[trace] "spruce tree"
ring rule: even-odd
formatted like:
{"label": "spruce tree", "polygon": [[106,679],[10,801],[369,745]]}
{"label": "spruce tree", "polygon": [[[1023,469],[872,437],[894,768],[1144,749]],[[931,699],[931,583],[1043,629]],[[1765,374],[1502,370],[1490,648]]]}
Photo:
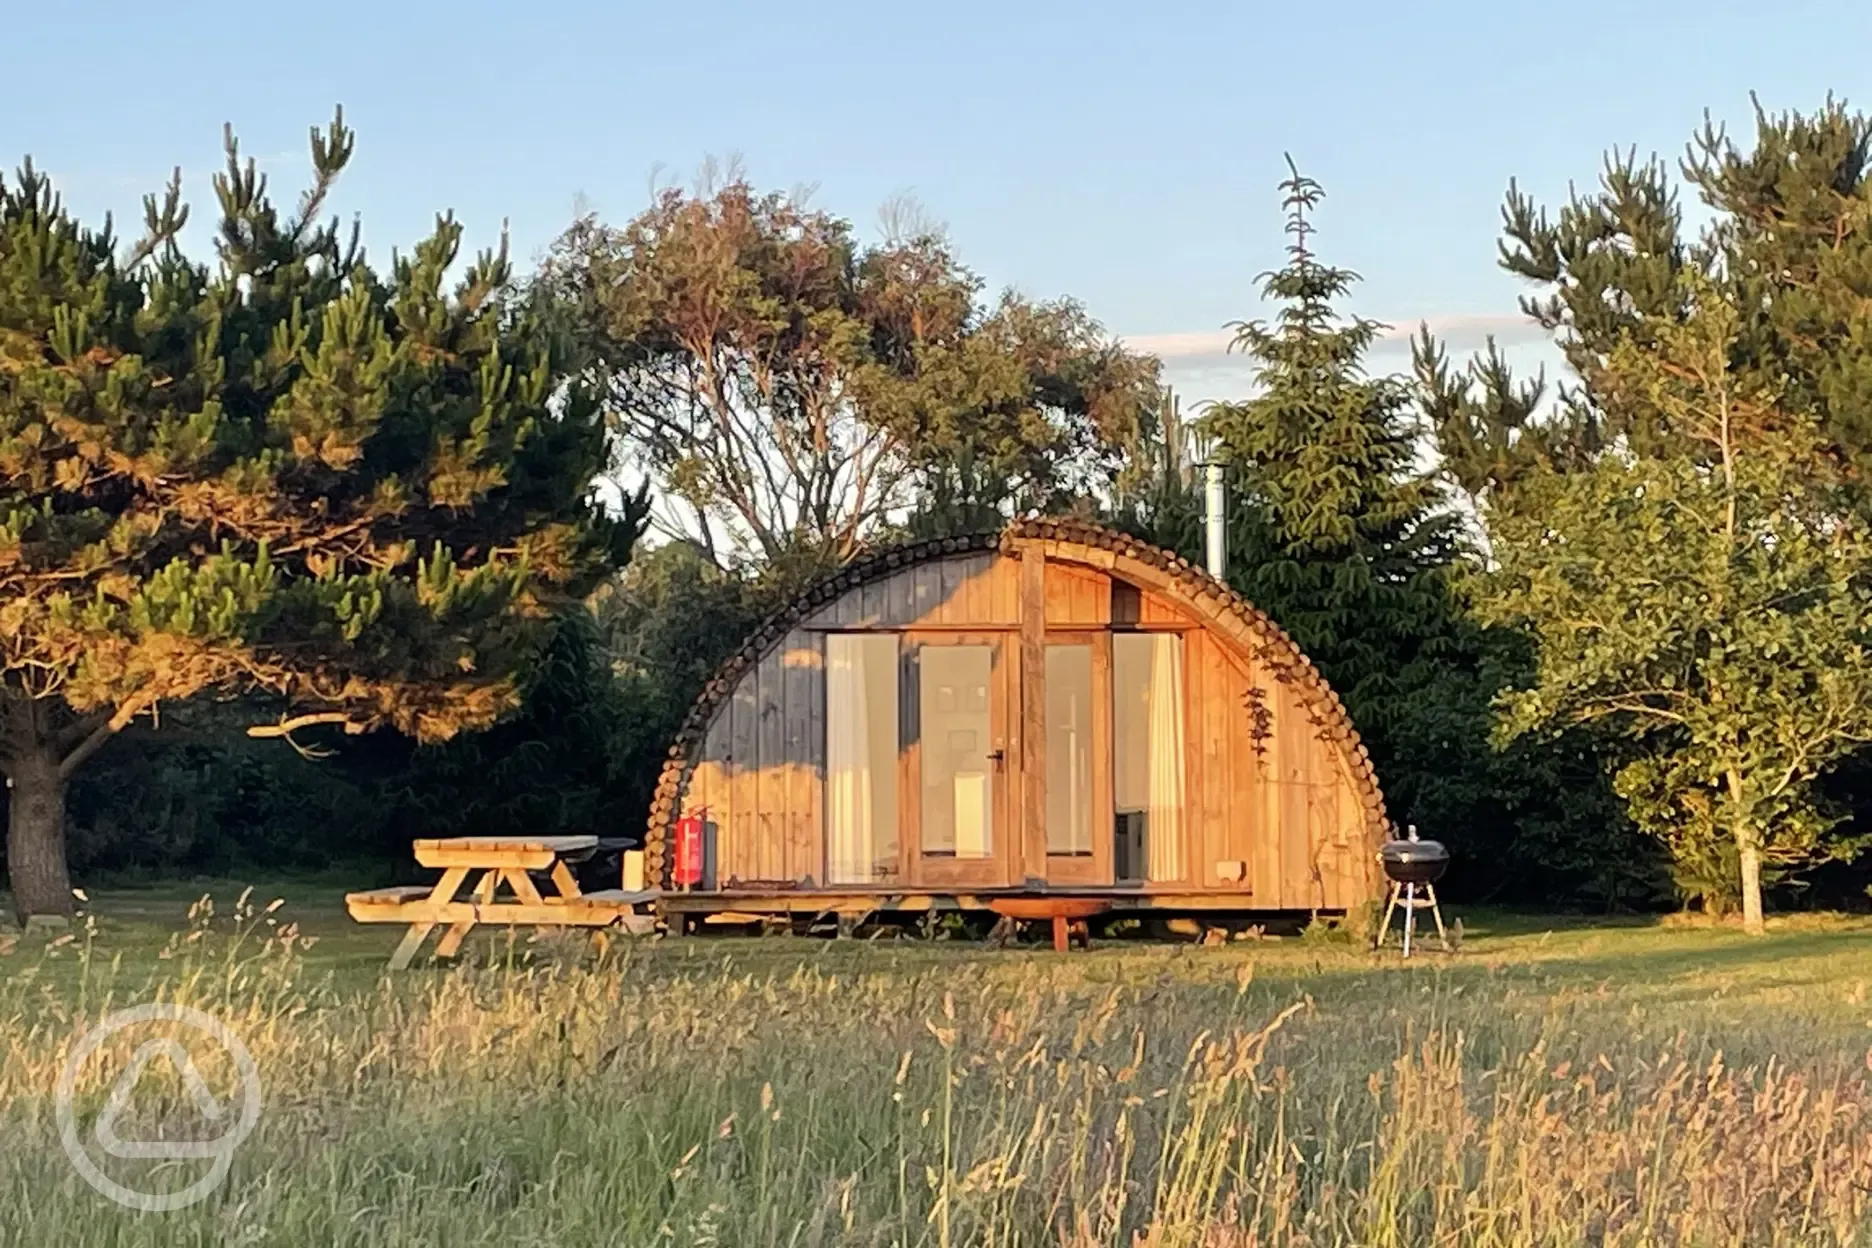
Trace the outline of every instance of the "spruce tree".
{"label": "spruce tree", "polygon": [[0,760],[10,784],[7,862],[21,917],[72,912],[62,832],[67,781],[114,733],[188,698],[239,695],[273,700],[281,719],[257,731],[280,735],[317,723],[359,732],[385,725],[426,741],[487,725],[516,701],[516,677],[548,636],[552,606],[627,554],[641,516],[606,517],[590,500],[589,483],[604,464],[604,435],[589,397],[565,389],[541,336],[516,313],[504,247],[467,263],[451,286],[462,230],[449,218],[381,277],[321,209],[353,146],[341,115],[328,130],[312,130],[313,182],[290,217],[277,212],[251,160],[243,164],[230,131],[214,264],[191,262],[177,242],[187,218],[178,177],[163,200],[146,200],[147,236],[121,255],[108,223],[94,231],[74,221],[30,162],[0,193]]}
{"label": "spruce tree", "polygon": [[1400,380],[1367,375],[1363,360],[1382,326],[1366,318],[1341,316],[1335,307],[1359,279],[1355,273],[1323,264],[1313,250],[1310,215],[1322,199],[1322,189],[1290,163],[1291,175],[1281,186],[1288,215],[1288,263],[1261,278],[1264,296],[1283,305],[1273,322],[1238,322],[1234,347],[1253,361],[1258,392],[1252,399],[1211,406],[1201,425],[1219,444],[1232,473],[1230,581],[1294,637],[1340,693],[1368,744],[1395,810],[1406,817],[1449,821],[1471,800],[1454,792],[1485,740],[1486,689],[1477,634],[1462,618],[1452,595],[1452,576],[1460,551],[1460,531],[1433,478],[1418,469],[1411,390]]}

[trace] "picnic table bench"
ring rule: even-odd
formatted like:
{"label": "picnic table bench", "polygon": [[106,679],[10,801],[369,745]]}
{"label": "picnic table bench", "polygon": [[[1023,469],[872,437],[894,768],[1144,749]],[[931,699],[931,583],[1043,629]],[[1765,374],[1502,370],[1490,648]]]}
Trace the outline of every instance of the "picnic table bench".
{"label": "picnic table bench", "polygon": [[[436,926],[448,925],[435,950],[436,958],[452,958],[476,923],[602,928],[618,925],[636,934],[653,930],[655,918],[645,910],[659,897],[657,890],[635,887],[582,892],[570,866],[597,850],[597,836],[470,837],[414,840],[413,852],[418,864],[443,871],[434,885],[401,886],[350,893],[346,898],[349,914],[360,923],[408,923],[408,930],[390,959],[390,969],[404,969]],[[548,872],[553,893],[544,896],[532,878],[532,872]],[[640,879],[641,860],[630,854],[624,872],[628,883],[635,865]],[[465,898],[460,895],[471,873],[479,871]]]}

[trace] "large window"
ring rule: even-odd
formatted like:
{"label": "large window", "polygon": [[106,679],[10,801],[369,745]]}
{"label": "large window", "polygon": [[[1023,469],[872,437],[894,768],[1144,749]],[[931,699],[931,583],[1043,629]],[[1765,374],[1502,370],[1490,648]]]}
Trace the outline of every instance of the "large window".
{"label": "large window", "polygon": [[1113,637],[1113,755],[1115,818],[1115,874],[1121,880],[1175,881],[1185,879],[1184,826],[1184,695],[1182,637],[1168,633],[1115,633]]}
{"label": "large window", "polygon": [[898,807],[899,691],[898,638],[891,634],[828,634],[826,640],[826,708],[827,882],[833,884],[870,884],[896,876],[898,869]]}
{"label": "large window", "polygon": [[1089,856],[1093,855],[1092,712],[1092,646],[1085,644],[1055,644],[1045,647],[1046,844],[1049,856]]}

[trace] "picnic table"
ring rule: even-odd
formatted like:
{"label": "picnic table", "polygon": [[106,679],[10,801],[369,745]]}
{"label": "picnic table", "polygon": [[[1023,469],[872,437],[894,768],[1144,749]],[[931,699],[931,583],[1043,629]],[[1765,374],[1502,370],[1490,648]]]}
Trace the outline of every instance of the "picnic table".
{"label": "picnic table", "polygon": [[[390,959],[390,969],[406,968],[431,932],[439,925],[448,925],[435,950],[436,958],[452,958],[476,923],[601,928],[617,925],[635,933],[652,931],[655,917],[643,912],[660,894],[640,887],[582,892],[570,867],[597,850],[597,836],[496,837],[474,836],[413,841],[414,856],[420,865],[443,872],[433,886],[401,886],[347,894],[347,907],[353,920],[366,923],[408,923],[408,930]],[[626,883],[634,873],[641,884],[641,856],[627,854]],[[553,893],[543,896],[531,875],[547,871]],[[469,875],[480,872],[470,885]]]}

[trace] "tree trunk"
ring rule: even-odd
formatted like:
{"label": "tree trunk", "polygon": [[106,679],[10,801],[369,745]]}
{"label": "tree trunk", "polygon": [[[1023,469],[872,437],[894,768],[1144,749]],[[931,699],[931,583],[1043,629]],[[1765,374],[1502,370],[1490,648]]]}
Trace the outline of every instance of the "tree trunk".
{"label": "tree trunk", "polygon": [[1743,785],[1740,773],[1732,768],[1727,775],[1733,810],[1732,829],[1738,855],[1744,930],[1752,935],[1765,934],[1765,927],[1761,878],[1761,856],[1759,840],[1742,804]]}
{"label": "tree trunk", "polygon": [[1765,931],[1765,924],[1762,893],[1760,849],[1752,835],[1738,831],[1737,844],[1740,867],[1740,880],[1744,930],[1753,935],[1762,935]]}
{"label": "tree trunk", "polygon": [[68,919],[76,913],[65,853],[65,784],[58,761],[49,751],[14,758],[9,769],[7,863],[16,912],[23,923],[38,915]]}

